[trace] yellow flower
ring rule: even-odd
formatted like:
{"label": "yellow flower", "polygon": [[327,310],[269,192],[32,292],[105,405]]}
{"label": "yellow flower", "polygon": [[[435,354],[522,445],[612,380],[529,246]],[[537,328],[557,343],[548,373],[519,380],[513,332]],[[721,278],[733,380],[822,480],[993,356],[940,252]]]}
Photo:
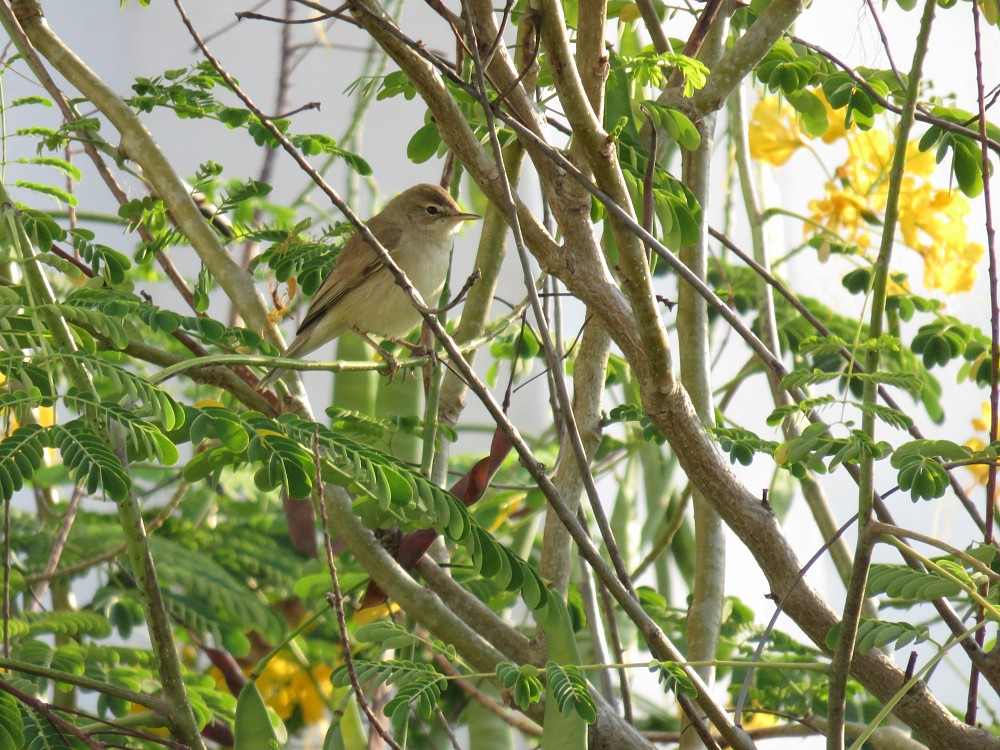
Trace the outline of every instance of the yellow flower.
{"label": "yellow flower", "polygon": [[[892,157],[892,148],[886,133],[882,131],[872,130],[858,133],[848,140],[848,158],[836,171],[837,178],[860,195],[867,196],[877,200],[880,193],[883,198],[887,185],[886,178],[890,169]],[[884,201],[880,201],[879,209],[884,205]]]}
{"label": "yellow flower", "polygon": [[393,602],[375,606],[371,606],[355,611],[352,619],[355,624],[360,626],[374,622],[402,610],[399,604]]}
{"label": "yellow flower", "polygon": [[[971,424],[976,431],[988,435],[990,430],[991,422],[991,405],[989,401],[984,401],[981,405],[980,416],[972,419]],[[990,467],[982,463],[964,466],[973,476],[977,483],[986,485]],[[965,446],[976,452],[981,451],[986,447],[986,442],[978,437],[973,437],[965,442]]]}
{"label": "yellow flower", "polygon": [[979,432],[988,433],[991,425],[992,411],[990,401],[984,401],[981,405],[981,412],[980,417],[971,419],[972,426]]}
{"label": "yellow flower", "polygon": [[256,683],[266,704],[272,708],[282,720],[289,719],[296,707],[300,708],[303,720],[307,724],[317,723],[325,718],[327,706],[326,700],[332,692],[330,678],[332,671],[328,665],[317,665],[308,673],[295,662],[279,655],[270,660]]}
{"label": "yellow flower", "polygon": [[780,111],[778,96],[766,96],[755,105],[748,130],[750,154],[753,159],[769,163],[775,166],[783,166],[797,150],[805,144],[798,125],[797,119],[789,106],[784,112]]}
{"label": "yellow flower", "polygon": [[[969,291],[975,282],[978,264],[983,252],[982,246],[967,240],[966,215],[970,212],[967,200],[956,191],[936,189],[929,180],[936,166],[933,154],[920,152],[916,141],[906,145],[906,158],[898,205],[898,226],[903,243],[923,256],[925,270],[924,283],[926,287],[948,293]],[[871,130],[857,133],[848,138],[848,158],[835,172],[841,187],[827,183],[825,198],[808,203],[813,219],[845,240],[854,242],[863,250],[870,246],[870,237],[862,221],[875,221],[886,206],[889,177],[895,147],[886,131]],[[816,227],[805,226],[805,237],[817,234]]]}
{"label": "yellow flower", "polygon": [[968,199],[954,191],[934,189],[928,181],[917,186],[908,176],[904,183],[899,202],[899,226],[904,242],[923,256],[925,269],[924,283],[927,287],[949,293],[970,291],[976,279],[978,265],[983,253],[982,245],[967,241],[967,226],[964,218],[969,212]]}
{"label": "yellow flower", "polygon": [[916,248],[924,257],[924,283],[928,288],[937,289],[946,294],[971,291],[977,276],[977,266],[983,255],[983,246],[978,243],[965,243],[960,246],[953,246],[930,244]]}
{"label": "yellow flower", "polygon": [[[976,483],[986,485],[989,472],[989,467],[984,464],[970,464],[963,467],[972,474]],[[987,446],[980,438],[971,438],[965,442],[965,446],[976,452],[983,450]]]}
{"label": "yellow flower", "polygon": [[[809,201],[809,208],[813,221],[825,227],[845,241],[857,244],[862,250],[867,249],[870,244],[870,235],[867,229],[866,220],[873,217],[872,209],[864,198],[853,191],[837,189],[834,183],[827,183],[825,198]],[[805,236],[819,233],[815,226],[805,225]]]}
{"label": "yellow flower", "polygon": [[919,143],[916,141],[910,141],[907,145],[907,151],[905,165],[905,172],[908,177],[918,176],[920,177],[929,178],[935,171],[937,164],[935,156],[933,152],[929,150],[923,152],[919,150]]}

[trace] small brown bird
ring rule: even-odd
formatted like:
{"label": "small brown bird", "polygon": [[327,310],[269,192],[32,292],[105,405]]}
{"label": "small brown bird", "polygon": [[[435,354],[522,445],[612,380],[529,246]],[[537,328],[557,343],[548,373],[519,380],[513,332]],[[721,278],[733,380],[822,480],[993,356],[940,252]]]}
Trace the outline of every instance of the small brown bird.
{"label": "small brown bird", "polygon": [[[421,315],[374,251],[358,233],[345,243],[334,266],[322,283],[284,356],[298,359],[351,329],[367,339],[367,334],[375,334],[385,339],[396,340],[403,338],[421,322]],[[420,184],[403,191],[366,223],[369,228],[428,304],[435,302],[445,283],[454,233],[462,222],[479,219],[478,215],[463,212],[448,192],[436,185]],[[285,371],[275,367],[259,383],[260,390],[271,386]]]}

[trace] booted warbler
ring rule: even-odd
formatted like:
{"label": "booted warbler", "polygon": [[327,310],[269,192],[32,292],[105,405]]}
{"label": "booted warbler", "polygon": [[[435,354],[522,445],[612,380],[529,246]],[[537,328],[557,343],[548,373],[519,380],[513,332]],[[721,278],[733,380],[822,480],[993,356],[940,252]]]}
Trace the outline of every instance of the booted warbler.
{"label": "booted warbler", "polygon": [[[334,266],[322,283],[284,356],[298,359],[351,329],[363,335],[374,334],[386,339],[399,340],[421,323],[421,316],[389,270],[361,235],[355,235],[345,243]],[[383,210],[368,221],[367,226],[406,275],[426,303],[433,304],[443,288],[447,273],[454,232],[462,222],[479,219],[478,215],[463,212],[448,192],[436,185],[420,184],[406,190],[390,201]],[[260,382],[259,389],[270,387],[284,371],[275,367]]]}

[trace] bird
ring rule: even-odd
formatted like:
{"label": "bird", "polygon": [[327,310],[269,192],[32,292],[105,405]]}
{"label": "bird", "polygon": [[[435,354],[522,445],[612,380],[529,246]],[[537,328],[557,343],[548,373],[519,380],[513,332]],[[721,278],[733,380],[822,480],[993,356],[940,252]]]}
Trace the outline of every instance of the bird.
{"label": "bird", "polygon": [[[334,265],[315,294],[291,344],[283,355],[288,358],[300,358],[349,330],[356,332],[378,349],[368,334],[391,340],[401,340],[422,321],[421,315],[372,247],[357,233],[344,244]],[[404,191],[387,203],[383,210],[367,221],[367,227],[409,279],[425,302],[436,300],[445,283],[455,231],[462,223],[482,218],[475,214],[463,212],[449,192],[434,184],[418,184]],[[285,371],[277,367],[270,370],[258,384],[260,391],[269,388]]]}

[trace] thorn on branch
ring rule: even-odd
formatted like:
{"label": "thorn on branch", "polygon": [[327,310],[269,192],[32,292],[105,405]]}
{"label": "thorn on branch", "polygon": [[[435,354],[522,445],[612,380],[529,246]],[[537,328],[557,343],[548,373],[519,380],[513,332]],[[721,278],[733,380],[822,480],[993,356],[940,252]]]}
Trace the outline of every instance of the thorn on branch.
{"label": "thorn on branch", "polygon": [[773,509],[769,502],[768,495],[770,490],[766,488],[762,490],[762,494],[761,503],[762,507],[768,511],[773,513]]}
{"label": "thorn on branch", "polygon": [[915,671],[918,654],[915,650],[910,653],[903,678],[903,683],[904,685],[911,680]]}
{"label": "thorn on branch", "polygon": [[310,102],[297,108],[284,113],[282,113],[266,116],[271,120],[287,118],[304,111],[313,110],[319,111],[321,108],[320,102],[313,101],[315,102]]}
{"label": "thorn on branch", "polygon": [[673,311],[674,307],[676,306],[677,302],[670,299],[661,295],[656,295],[656,300],[663,305],[670,311]]}

